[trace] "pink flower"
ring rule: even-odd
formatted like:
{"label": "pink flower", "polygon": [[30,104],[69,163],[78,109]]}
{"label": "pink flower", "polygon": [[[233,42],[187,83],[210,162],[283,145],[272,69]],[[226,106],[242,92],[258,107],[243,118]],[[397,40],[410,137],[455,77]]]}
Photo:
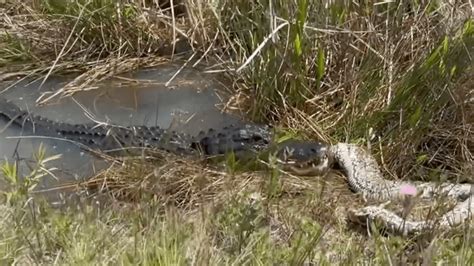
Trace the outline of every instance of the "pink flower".
{"label": "pink flower", "polygon": [[403,195],[412,196],[416,196],[417,192],[417,191],[416,187],[410,184],[403,184],[400,189],[400,193]]}

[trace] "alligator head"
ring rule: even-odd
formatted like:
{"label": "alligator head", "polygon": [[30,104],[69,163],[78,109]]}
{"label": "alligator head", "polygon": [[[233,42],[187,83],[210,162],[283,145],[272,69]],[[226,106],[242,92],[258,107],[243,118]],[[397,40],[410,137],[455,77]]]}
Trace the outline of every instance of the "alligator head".
{"label": "alligator head", "polygon": [[273,143],[273,131],[269,126],[263,125],[246,124],[242,125],[232,125],[219,130],[210,130],[207,132],[201,132],[192,144],[191,147],[198,150],[207,155],[222,155],[232,151],[237,159],[243,159],[252,154],[257,154],[266,150],[271,147],[274,147],[276,151],[275,155],[278,163],[284,170],[297,175],[320,175],[325,173],[332,165],[332,157],[329,151],[328,145],[320,142],[315,142],[299,140],[289,140],[277,144]]}
{"label": "alligator head", "polygon": [[287,140],[277,145],[276,160],[282,166],[283,170],[290,172],[297,175],[321,175],[327,172],[331,167],[333,163],[333,157],[330,152],[329,146],[326,144],[318,142],[314,142],[299,140]]}

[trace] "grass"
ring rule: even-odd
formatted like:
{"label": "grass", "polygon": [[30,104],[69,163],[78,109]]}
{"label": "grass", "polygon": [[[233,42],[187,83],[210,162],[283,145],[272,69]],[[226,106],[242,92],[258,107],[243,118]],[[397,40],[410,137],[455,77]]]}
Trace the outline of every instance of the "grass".
{"label": "grass", "polygon": [[[281,129],[282,135],[322,139],[329,142],[350,141],[369,147],[390,177],[417,180],[444,180],[473,182],[473,74],[474,28],[471,2],[422,1],[364,2],[295,0],[289,1],[221,1],[217,0],[153,1],[119,1],[97,0],[66,1],[46,0],[14,1],[0,1],[0,80],[9,80],[13,77],[75,73],[78,77],[46,100],[70,94],[118,73],[178,60],[204,64],[211,70],[224,70],[236,95],[229,104],[254,120],[272,124]],[[146,265],[209,264],[302,264],[307,261],[322,264],[375,264],[438,263],[468,265],[474,262],[472,228],[466,227],[450,233],[434,231],[427,235],[406,239],[358,230],[345,221],[345,209],[364,205],[361,199],[351,193],[340,174],[332,173],[325,178],[293,177],[276,170],[254,172],[244,170],[230,157],[224,170],[186,159],[162,156],[152,164],[130,159],[90,180],[90,188],[98,190],[106,179],[108,189],[97,194],[105,206],[96,206],[86,197],[59,212],[34,196],[31,190],[48,169],[47,159],[40,150],[37,169],[29,178],[19,177],[13,164],[3,165],[3,177],[10,186],[3,200],[0,233],[0,260],[6,264],[142,264]]]}

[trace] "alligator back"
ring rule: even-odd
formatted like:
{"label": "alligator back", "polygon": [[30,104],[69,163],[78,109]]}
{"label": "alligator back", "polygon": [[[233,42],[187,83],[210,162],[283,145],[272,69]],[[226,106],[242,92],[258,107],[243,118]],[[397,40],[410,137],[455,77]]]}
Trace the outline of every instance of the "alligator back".
{"label": "alligator back", "polygon": [[109,125],[99,125],[96,123],[74,124],[53,121],[44,117],[33,115],[21,109],[13,103],[4,99],[0,98],[0,115],[10,123],[32,132],[36,135],[51,137],[68,140],[77,144],[81,144],[89,148],[109,152],[115,152],[127,150],[129,152],[136,149],[149,148],[153,148],[165,150],[177,153],[186,153],[193,152],[189,149],[191,138],[183,134],[178,134],[175,132],[168,132],[158,127],[146,127],[142,126],[134,127],[124,127]]}

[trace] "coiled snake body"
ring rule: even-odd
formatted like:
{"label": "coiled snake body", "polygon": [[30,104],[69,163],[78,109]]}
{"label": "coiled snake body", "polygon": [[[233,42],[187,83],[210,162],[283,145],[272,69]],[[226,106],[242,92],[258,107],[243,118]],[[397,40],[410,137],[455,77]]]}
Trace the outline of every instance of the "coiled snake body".
{"label": "coiled snake body", "polygon": [[273,143],[273,132],[268,126],[244,123],[239,126],[232,126],[217,130],[212,129],[207,132],[202,132],[196,137],[169,131],[156,127],[126,127],[98,126],[94,124],[70,124],[52,121],[42,117],[31,115],[14,104],[0,97],[0,116],[12,123],[22,127],[32,127],[39,134],[62,138],[79,143],[93,149],[108,150],[136,147],[160,149],[183,155],[196,154],[202,154],[210,156],[233,152],[237,155],[241,154],[256,153],[273,148],[279,164],[285,169],[297,175],[320,175],[328,171],[335,162],[342,168],[352,189],[367,198],[379,200],[398,200],[404,197],[401,191],[403,186],[412,185],[416,187],[421,198],[432,199],[439,194],[443,194],[456,200],[458,204],[450,211],[443,215],[439,221],[407,221],[398,215],[379,206],[370,206],[350,212],[351,216],[363,222],[378,220],[391,232],[403,235],[417,233],[431,228],[435,224],[444,229],[448,229],[458,225],[467,220],[471,220],[474,212],[474,186],[470,184],[432,183],[410,183],[395,181],[391,181],[384,179],[376,161],[369,153],[362,148],[352,144],[342,143],[331,145],[316,142],[293,140],[280,143]]}
{"label": "coiled snake body", "polygon": [[358,210],[351,211],[351,217],[364,222],[376,220],[382,223],[384,227],[393,233],[405,235],[414,234],[437,227],[444,230],[452,228],[472,219],[474,211],[474,185],[470,184],[437,183],[429,182],[415,182],[411,183],[398,181],[385,180],[376,161],[369,153],[362,148],[353,144],[339,143],[330,147],[330,150],[335,161],[342,166],[346,174],[350,186],[357,192],[361,193],[364,197],[382,201],[391,200],[399,200],[404,197],[402,189],[407,186],[412,186],[416,187],[418,196],[423,199],[435,199],[438,195],[443,195],[451,198],[458,202],[456,206],[450,211],[445,214],[437,221],[432,220],[422,221],[409,221],[404,219],[400,216],[380,206],[368,206]]}

